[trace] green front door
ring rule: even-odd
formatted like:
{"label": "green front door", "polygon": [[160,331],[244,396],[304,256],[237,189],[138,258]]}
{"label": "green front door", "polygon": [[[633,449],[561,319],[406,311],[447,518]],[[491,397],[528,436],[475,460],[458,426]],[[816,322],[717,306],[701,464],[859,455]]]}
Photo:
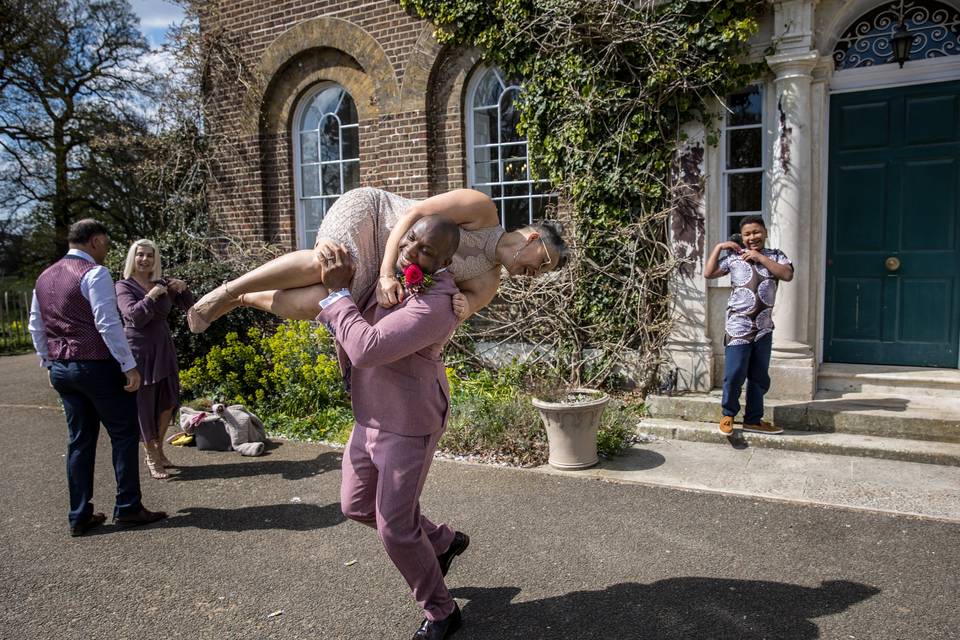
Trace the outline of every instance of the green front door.
{"label": "green front door", "polygon": [[836,95],[831,98],[826,286],[825,361],[834,362],[946,367],[957,368],[960,337],[960,81]]}

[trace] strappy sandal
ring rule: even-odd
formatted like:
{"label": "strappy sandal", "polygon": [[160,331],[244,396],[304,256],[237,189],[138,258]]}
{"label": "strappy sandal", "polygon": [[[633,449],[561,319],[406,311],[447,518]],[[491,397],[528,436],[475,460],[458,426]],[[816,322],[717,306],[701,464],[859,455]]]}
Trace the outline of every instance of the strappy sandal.
{"label": "strappy sandal", "polygon": [[162,480],[169,478],[169,475],[161,462],[153,459],[149,447],[145,447],[147,451],[145,458],[145,462],[150,474],[153,479]]}

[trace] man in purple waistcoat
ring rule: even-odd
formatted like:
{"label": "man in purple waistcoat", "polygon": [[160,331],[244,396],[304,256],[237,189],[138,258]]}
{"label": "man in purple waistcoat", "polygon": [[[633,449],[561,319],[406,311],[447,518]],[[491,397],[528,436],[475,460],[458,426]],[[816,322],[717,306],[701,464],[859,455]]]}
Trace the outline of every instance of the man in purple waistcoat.
{"label": "man in purple waistcoat", "polygon": [[66,256],[45,270],[38,278],[33,294],[29,326],[34,345],[44,367],[48,369],[50,383],[62,399],[68,427],[67,473],[70,501],[69,521],[71,536],[80,536],[107,520],[105,514],[94,511],[92,503],[95,455],[100,422],[104,425],[111,440],[117,487],[114,520],[119,527],[130,527],[151,523],[166,517],[165,513],[148,511],[141,503],[138,461],[139,434],[135,392],[142,381],[124,333],[116,302],[114,284],[108,270],[100,265],[110,248],[106,227],[94,219],[84,219],[73,224],[68,231],[69,250]]}
{"label": "man in purple waistcoat", "polygon": [[400,243],[397,267],[401,270],[416,264],[424,273],[433,274],[431,283],[414,292],[411,287],[402,303],[388,310],[377,305],[374,295],[356,305],[345,288],[354,274],[349,255],[342,248],[325,264],[323,283],[332,293],[322,301],[319,319],[330,326],[339,347],[350,361],[351,399],[356,422],[342,460],[341,506],[345,516],[376,529],[386,552],[406,580],[426,617],[413,639],[439,640],[450,636],[461,624],[461,612],[446,588],[444,578],[454,557],[466,550],[470,538],[446,525],[436,525],[420,514],[419,500],[437,443],[444,430],[449,413],[449,389],[440,353],[458,325],[452,307],[452,296],[458,291],[450,273],[445,270],[459,244],[459,229],[449,218],[430,216],[417,222]]}

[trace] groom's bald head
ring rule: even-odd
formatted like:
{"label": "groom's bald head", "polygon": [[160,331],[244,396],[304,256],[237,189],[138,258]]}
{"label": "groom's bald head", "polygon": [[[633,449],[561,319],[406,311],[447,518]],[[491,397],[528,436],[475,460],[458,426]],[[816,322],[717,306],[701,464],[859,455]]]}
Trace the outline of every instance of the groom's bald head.
{"label": "groom's bald head", "polygon": [[419,220],[414,224],[400,242],[397,267],[403,270],[409,263],[415,263],[426,273],[433,273],[440,269],[449,265],[459,246],[460,238],[460,227],[450,219],[441,215],[430,215]]}

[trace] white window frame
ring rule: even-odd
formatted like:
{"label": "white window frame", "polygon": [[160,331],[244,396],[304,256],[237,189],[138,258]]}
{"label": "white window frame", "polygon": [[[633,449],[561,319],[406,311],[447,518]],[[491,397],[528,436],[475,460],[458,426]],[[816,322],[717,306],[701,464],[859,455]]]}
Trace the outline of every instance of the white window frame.
{"label": "white window frame", "polygon": [[[529,146],[525,137],[504,144],[499,138],[501,113],[500,108],[504,95],[511,91],[519,92],[522,86],[515,84],[508,84],[499,68],[487,65],[482,65],[477,67],[471,75],[465,97],[464,112],[466,116],[467,180],[469,188],[481,190],[485,186],[492,192],[494,187],[500,187],[501,195],[492,199],[499,204],[501,226],[506,227],[506,212],[504,204],[507,200],[527,200],[527,225],[535,222],[533,215],[535,200],[556,200],[558,194],[552,190],[542,193],[534,193],[534,185],[539,184],[550,186],[550,181],[545,179],[533,180],[530,175]],[[501,91],[498,101],[497,122],[498,142],[479,145],[475,144],[475,110],[489,109],[492,105],[481,108],[474,108],[476,93],[482,81],[490,71],[496,74],[501,86]],[[480,148],[497,149],[499,181],[477,183],[475,162],[476,152]],[[526,175],[526,180],[503,181],[504,173],[503,147],[523,145]],[[504,196],[506,185],[514,186],[527,185],[527,194],[520,196]],[[515,156],[513,160],[521,159]]]}
{"label": "white window frame", "polygon": [[[358,158],[343,160],[343,135],[339,137],[339,160],[322,161],[318,147],[318,163],[307,163],[319,166],[340,164],[340,193],[334,197],[323,195],[322,168],[319,183],[321,195],[304,198],[303,193],[301,135],[306,132],[301,128],[301,121],[306,111],[319,94],[331,88],[339,88],[353,100],[356,110],[356,101],[346,88],[334,82],[324,82],[311,89],[299,102],[295,111],[291,129],[293,156],[295,195],[296,240],[297,249],[312,248],[312,243],[307,243],[307,231],[305,227],[305,218],[304,201],[309,200],[332,200],[331,204],[346,191],[344,181],[345,172],[343,165],[355,163],[357,168],[357,175],[359,179],[359,111],[357,123],[345,125],[340,123],[340,129],[353,128],[358,129]],[[332,117],[339,119],[334,110]]]}
{"label": "white window frame", "polygon": [[[729,113],[725,106],[726,98],[722,106],[723,118],[720,140],[721,162],[720,207],[721,232],[718,240],[723,241],[730,237],[730,219],[743,217],[749,215],[760,215],[769,225],[769,205],[768,200],[769,184],[769,159],[771,154],[768,148],[769,137],[767,127],[768,123],[766,102],[768,94],[762,82],[742,88],[741,92],[755,88],[759,90],[760,102],[760,123],[748,125],[728,126]],[[748,129],[759,129],[761,133],[761,166],[739,169],[727,169],[729,132]],[[760,173],[761,179],[760,210],[743,212],[730,212],[729,207],[729,189],[728,175]]]}

